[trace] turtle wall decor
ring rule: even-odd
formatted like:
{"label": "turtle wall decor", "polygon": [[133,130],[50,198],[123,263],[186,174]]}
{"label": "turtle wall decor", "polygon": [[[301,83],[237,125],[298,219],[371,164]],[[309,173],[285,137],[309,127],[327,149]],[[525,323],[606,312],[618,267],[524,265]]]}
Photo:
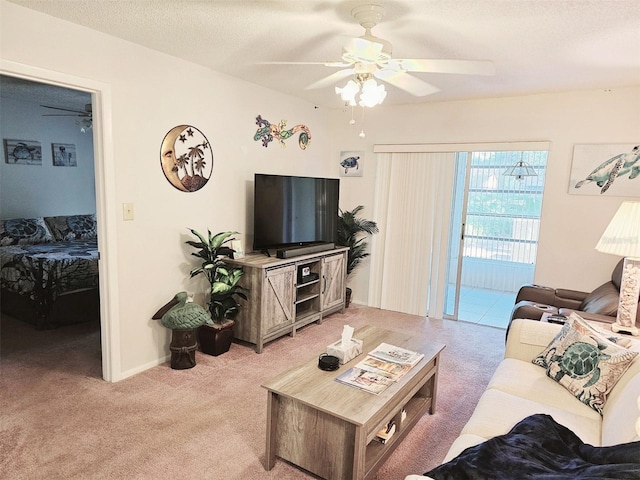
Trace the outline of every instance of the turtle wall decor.
{"label": "turtle wall decor", "polygon": [[9,164],[30,165],[42,165],[42,150],[41,143],[37,141],[29,140],[3,139],[5,158],[5,163]]}
{"label": "turtle wall decor", "polygon": [[363,176],[364,164],[364,151],[340,151],[339,167],[340,171],[339,172],[341,177],[359,177]]}
{"label": "turtle wall decor", "polygon": [[569,194],[621,196],[627,196],[640,197],[640,141],[634,144],[575,145],[569,190]]}

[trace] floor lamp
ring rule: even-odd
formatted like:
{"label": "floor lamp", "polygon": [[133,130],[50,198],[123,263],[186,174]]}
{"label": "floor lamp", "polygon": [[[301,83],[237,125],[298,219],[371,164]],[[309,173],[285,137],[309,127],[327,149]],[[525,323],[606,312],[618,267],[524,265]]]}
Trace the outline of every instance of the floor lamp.
{"label": "floor lamp", "polygon": [[640,202],[625,201],[619,208],[596,246],[596,250],[606,253],[625,257],[623,267],[619,304],[616,322],[612,326],[612,331],[638,335],[638,329],[635,324],[640,291]]}

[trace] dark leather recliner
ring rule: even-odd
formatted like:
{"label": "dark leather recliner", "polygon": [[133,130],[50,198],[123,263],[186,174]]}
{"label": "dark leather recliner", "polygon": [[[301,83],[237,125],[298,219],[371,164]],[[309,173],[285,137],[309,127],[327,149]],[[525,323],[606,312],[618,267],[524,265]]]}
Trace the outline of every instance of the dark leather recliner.
{"label": "dark leather recliner", "polygon": [[[516,318],[522,318],[540,320],[544,313],[557,314],[568,316],[573,310],[587,320],[591,320],[611,323],[615,322],[618,308],[623,264],[621,259],[612,272],[611,279],[591,292],[584,292],[566,289],[557,289],[540,285],[528,284],[522,286],[517,295],[509,324]],[[640,326],[640,304],[636,317],[636,324]]]}

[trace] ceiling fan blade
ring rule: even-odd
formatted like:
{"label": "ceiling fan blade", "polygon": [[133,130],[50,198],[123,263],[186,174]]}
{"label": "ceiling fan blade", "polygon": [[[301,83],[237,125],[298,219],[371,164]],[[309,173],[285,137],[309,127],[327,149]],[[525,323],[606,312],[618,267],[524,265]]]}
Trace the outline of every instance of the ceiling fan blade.
{"label": "ceiling fan blade", "polygon": [[401,72],[390,70],[380,70],[373,74],[376,77],[400,89],[404,90],[413,95],[421,97],[438,92],[441,90],[432,85],[405,72]]}
{"label": "ceiling fan blade", "polygon": [[78,114],[69,113],[67,114],[44,114],[41,116],[65,116],[84,117],[90,117],[90,115],[86,114],[76,113]]}
{"label": "ceiling fan blade", "polygon": [[438,73],[479,75],[485,75],[490,76],[495,74],[495,67],[491,61],[460,60],[446,59],[397,59],[389,61],[389,64],[397,64],[402,69],[411,72]]}
{"label": "ceiling fan blade", "polygon": [[344,50],[353,57],[359,59],[360,61],[367,60],[373,62],[378,58],[382,51],[384,46],[383,44],[378,42],[361,37],[351,38],[344,46]]}
{"label": "ceiling fan blade", "polygon": [[345,78],[355,74],[355,69],[343,69],[345,70],[340,70],[322,79],[317,81],[310,85],[305,88],[308,89],[313,89],[324,88],[330,86],[339,81]]}
{"label": "ceiling fan blade", "polygon": [[71,112],[78,114],[86,114],[87,112],[75,109],[66,108],[62,107],[58,107],[43,105],[40,106],[42,107],[57,110]]}
{"label": "ceiling fan blade", "polygon": [[266,62],[258,62],[258,64],[263,65],[321,65],[329,67],[333,67],[342,68],[349,67],[353,64],[344,62],[304,62],[282,61],[268,61]]}

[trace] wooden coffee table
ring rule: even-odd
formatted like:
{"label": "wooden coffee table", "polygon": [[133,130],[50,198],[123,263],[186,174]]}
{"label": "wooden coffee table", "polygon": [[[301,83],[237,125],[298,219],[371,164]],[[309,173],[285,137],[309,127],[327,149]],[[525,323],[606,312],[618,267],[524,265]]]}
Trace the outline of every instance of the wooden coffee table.
{"label": "wooden coffee table", "polygon": [[[268,391],[266,443],[266,470],[273,468],[277,456],[325,479],[360,479],[373,477],[380,466],[425,413],[435,412],[440,354],[446,345],[405,333],[385,330],[369,326],[356,330],[354,338],[363,339],[363,354],[334,371],[328,372],[319,369],[315,358],[276,377],[263,385]],[[423,353],[425,357],[397,382],[378,395],[335,381],[337,376],[363,359],[366,354],[383,342]],[[395,434],[385,445],[375,440],[375,433],[393,419],[397,427]],[[408,415],[401,422],[401,412],[404,407]]]}

